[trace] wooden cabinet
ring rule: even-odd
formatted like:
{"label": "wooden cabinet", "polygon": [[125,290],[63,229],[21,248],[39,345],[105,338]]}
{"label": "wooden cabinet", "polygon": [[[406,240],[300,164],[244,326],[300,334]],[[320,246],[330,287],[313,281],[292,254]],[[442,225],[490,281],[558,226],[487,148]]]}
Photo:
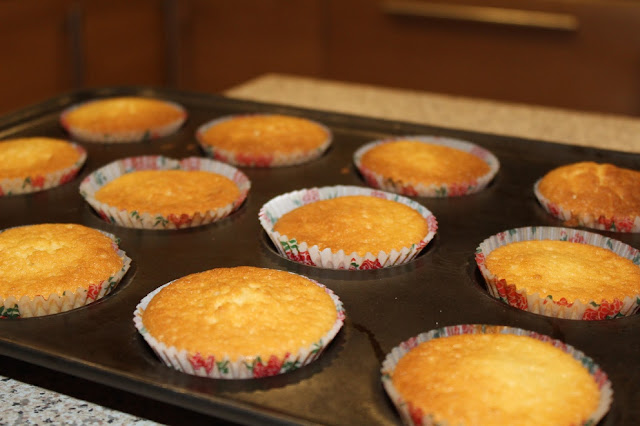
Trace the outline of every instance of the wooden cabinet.
{"label": "wooden cabinet", "polygon": [[4,96],[0,97],[0,114],[75,88],[129,85],[169,86],[192,91],[217,92],[267,72],[279,72],[459,95],[640,116],[640,2],[629,0],[238,0],[232,2],[218,0],[7,0],[0,2],[0,81]]}
{"label": "wooden cabinet", "polygon": [[507,0],[436,0],[388,0],[380,1],[360,0],[330,1],[331,30],[329,34],[327,77],[469,96],[607,112],[640,115],[640,3],[625,1]]}

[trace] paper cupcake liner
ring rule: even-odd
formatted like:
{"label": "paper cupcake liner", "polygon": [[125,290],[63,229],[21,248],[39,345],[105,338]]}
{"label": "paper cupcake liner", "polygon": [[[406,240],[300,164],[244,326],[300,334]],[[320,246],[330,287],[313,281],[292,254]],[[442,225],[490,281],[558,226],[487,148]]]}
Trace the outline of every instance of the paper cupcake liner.
{"label": "paper cupcake liner", "polygon": [[566,226],[577,226],[613,232],[628,233],[635,233],[640,232],[640,216],[626,217],[607,217],[601,216],[597,217],[587,213],[575,213],[560,206],[552,202],[541,193],[539,189],[540,179],[534,184],[534,194],[544,209],[554,217],[563,221]]}
{"label": "paper cupcake liner", "polygon": [[305,118],[324,129],[327,135],[326,141],[319,147],[309,151],[300,151],[288,154],[280,152],[262,155],[256,155],[248,153],[241,153],[214,147],[206,143],[203,138],[204,133],[211,127],[226,121],[242,117],[261,115],[273,115],[271,114],[241,114],[239,115],[231,115],[220,117],[206,123],[199,127],[196,133],[196,138],[199,144],[208,156],[220,161],[238,166],[255,167],[279,167],[297,165],[311,161],[320,157],[328,148],[331,145],[333,137],[330,129],[321,123],[311,120]]}
{"label": "paper cupcake liner", "polygon": [[[433,136],[421,136],[404,136],[374,141],[360,147],[354,154],[354,163],[369,186],[408,196],[433,197],[450,197],[468,195],[478,192],[485,188],[498,172],[500,165],[497,157],[487,150],[470,142],[449,138]],[[464,151],[481,159],[489,166],[490,170],[484,175],[473,181],[450,184],[413,184],[395,180],[377,173],[365,167],[361,163],[362,156],[374,147],[382,144],[403,140],[417,141],[428,144],[440,145]]]}
{"label": "paper cupcake liner", "polygon": [[49,315],[64,312],[90,304],[102,298],[110,293],[118,284],[124,276],[130,267],[131,259],[127,256],[125,252],[118,247],[118,239],[112,234],[97,230],[112,239],[112,244],[113,248],[123,262],[122,268],[114,275],[99,283],[91,284],[86,288],[79,287],[74,292],[66,291],[61,294],[51,294],[46,298],[40,295],[33,298],[27,296],[19,297],[11,296],[4,299],[0,296],[0,319],[15,318],[25,318]]}
{"label": "paper cupcake liner", "polygon": [[575,348],[559,340],[553,339],[548,336],[517,328],[502,326],[473,324],[451,326],[433,330],[418,335],[403,342],[388,353],[382,365],[381,371],[383,386],[399,413],[404,424],[429,426],[436,425],[443,426],[448,423],[435,422],[432,413],[424,413],[419,409],[415,408],[402,397],[393,384],[391,379],[396,366],[400,359],[413,348],[426,341],[437,338],[465,334],[511,334],[531,337],[541,341],[549,343],[565,352],[581,363],[589,372],[597,384],[600,391],[600,401],[596,410],[583,425],[595,425],[603,418],[610,408],[613,398],[613,392],[612,385],[605,372],[589,357]]}
{"label": "paper cupcake liner", "polygon": [[155,139],[175,133],[183,124],[186,120],[188,114],[184,107],[174,102],[163,100],[157,100],[172,106],[181,113],[180,117],[172,122],[159,126],[144,129],[127,131],[116,131],[108,133],[96,132],[91,130],[71,126],[68,121],[68,114],[74,110],[89,103],[99,101],[104,99],[96,99],[74,105],[64,110],[60,117],[60,125],[69,133],[72,138],[88,142],[107,143],[119,143],[136,142]]}
{"label": "paper cupcake liner", "polygon": [[[80,193],[95,210],[101,218],[107,222],[130,228],[162,230],[170,230],[201,226],[223,219],[237,209],[245,200],[249,191],[251,184],[247,176],[237,169],[229,165],[206,158],[190,157],[180,160],[159,156],[141,156],[126,158],[112,162],[93,172],[83,180],[80,186]],[[233,181],[241,192],[232,203],[220,208],[192,214],[175,214],[165,215],[125,210],[101,202],[96,199],[95,194],[100,188],[118,177],[130,172],[144,170],[200,170],[219,174]]]}
{"label": "paper cupcake liner", "polygon": [[218,379],[252,379],[277,375],[296,370],[318,359],[325,349],[337,334],[344,323],[345,313],[342,302],[333,291],[314,280],[304,277],[324,289],[334,303],[337,313],[337,318],[333,326],[320,340],[305,348],[301,348],[297,353],[287,353],[283,359],[273,354],[254,354],[250,356],[242,357],[233,362],[227,355],[217,360],[214,355],[197,353],[192,355],[186,350],[180,350],[172,346],[168,346],[154,338],[145,328],[142,321],[142,316],[151,299],[165,287],[170,285],[173,281],[163,285],[150,293],[138,304],[134,313],[134,325],[152,349],[165,365],[187,374]]}
{"label": "paper cupcake liner", "polygon": [[569,301],[564,298],[557,300],[552,300],[553,295],[529,294],[523,289],[517,289],[514,285],[507,283],[504,279],[500,280],[488,270],[485,264],[485,259],[492,251],[501,246],[520,241],[537,240],[554,240],[575,242],[587,244],[607,249],[627,259],[640,266],[640,251],[619,241],[594,233],[567,228],[553,227],[525,227],[505,231],[490,237],[483,241],[476,250],[475,260],[487,284],[489,293],[494,297],[510,305],[525,311],[552,317],[582,320],[597,320],[610,319],[633,315],[637,312],[640,306],[640,294],[632,297],[625,297],[624,300],[614,299],[610,301],[591,301],[585,304],[579,300]]}
{"label": "paper cupcake liner", "polygon": [[54,172],[40,174],[17,178],[10,178],[0,179],[0,197],[14,195],[37,192],[56,187],[69,182],[73,180],[86,161],[87,153],[83,147],[74,143],[69,142],[78,153],[80,157],[72,166],[58,170]]}
{"label": "paper cupcake liner", "polygon": [[[262,226],[272,241],[281,256],[299,263],[329,269],[366,270],[383,268],[406,263],[414,259],[420,252],[433,238],[437,230],[437,221],[434,215],[423,206],[405,197],[373,189],[354,186],[333,186],[328,187],[305,189],[283,194],[274,198],[262,206],[259,213],[259,219]],[[285,214],[301,206],[317,201],[351,195],[361,195],[372,196],[398,202],[408,206],[419,212],[427,221],[429,230],[428,234],[417,244],[387,253],[382,251],[376,254],[368,253],[362,256],[355,252],[349,254],[340,249],[335,251],[330,248],[320,250],[317,245],[311,246],[306,242],[299,242],[277,232],[273,229],[276,222]]]}

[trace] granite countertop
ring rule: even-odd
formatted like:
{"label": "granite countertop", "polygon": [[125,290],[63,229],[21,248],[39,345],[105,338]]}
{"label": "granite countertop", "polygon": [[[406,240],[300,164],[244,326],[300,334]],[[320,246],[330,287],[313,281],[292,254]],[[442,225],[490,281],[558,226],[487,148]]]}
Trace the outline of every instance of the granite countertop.
{"label": "granite countertop", "polygon": [[[561,143],[631,152],[640,152],[640,119],[507,103],[406,90],[401,90],[286,75],[268,74],[227,90],[224,95],[255,101],[282,104],[401,121]],[[128,424],[151,425],[157,422],[196,423],[207,419],[197,414],[173,407],[161,407],[153,401],[24,363],[0,356],[0,380],[3,389],[0,393],[0,424],[6,425],[51,423],[58,424]]]}

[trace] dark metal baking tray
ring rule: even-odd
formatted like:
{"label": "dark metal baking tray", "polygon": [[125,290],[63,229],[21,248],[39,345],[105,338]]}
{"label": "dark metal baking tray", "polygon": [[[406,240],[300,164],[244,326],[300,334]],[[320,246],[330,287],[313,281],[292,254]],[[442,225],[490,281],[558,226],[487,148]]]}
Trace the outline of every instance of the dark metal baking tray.
{"label": "dark metal baking tray", "polygon": [[[554,319],[519,311],[488,296],[472,256],[476,247],[484,238],[506,229],[534,225],[560,226],[560,222],[546,214],[533,196],[532,185],[543,173],[561,164],[583,160],[614,163],[623,167],[638,168],[640,159],[638,155],[351,116],[284,106],[233,100],[219,96],[149,88],[109,88],[71,93],[0,118],[0,139],[22,136],[67,137],[57,120],[61,110],[72,104],[98,96],[140,94],[174,100],[189,109],[188,121],[178,133],[158,140],[123,144],[82,143],[88,149],[88,160],[77,179],[60,187],[38,193],[0,198],[0,227],[49,222],[75,222],[114,233],[121,238],[121,245],[133,260],[133,266],[115,292],[104,299],[86,307],[50,317],[0,321],[0,354],[21,360],[216,418],[242,423],[359,424],[398,424],[399,418],[383,390],[379,372],[381,361],[388,351],[402,341],[421,332],[449,325],[469,323],[501,324],[533,330],[563,340],[590,355],[609,375],[615,392],[613,405],[601,425],[640,424],[639,384],[640,380],[640,316],[594,322]],[[487,189],[475,195],[441,199],[415,198],[435,214],[440,225],[436,237],[416,260],[406,265],[371,271],[330,271],[293,263],[278,256],[259,225],[257,214],[263,204],[276,195],[300,188],[341,184],[365,185],[352,164],[352,153],[364,143],[383,137],[412,134],[434,134],[470,140],[492,151],[501,161],[501,170]],[[348,315],[343,329],[318,361],[294,372],[270,378],[241,381],[213,380],[186,375],[163,366],[135,330],[131,316],[138,301],[156,287],[180,276],[214,267],[248,265],[288,270],[319,280],[340,295]],[[193,136],[198,126],[219,115],[248,112],[276,112],[303,116],[323,122],[334,131],[334,144],[322,158],[304,165],[269,169],[242,168],[253,183],[246,203],[228,218],[204,227],[175,231],[132,230],[104,223],[78,195],[78,184],[85,175],[109,162],[127,156],[158,154],[177,158],[202,154]],[[640,249],[640,235],[603,233]]]}

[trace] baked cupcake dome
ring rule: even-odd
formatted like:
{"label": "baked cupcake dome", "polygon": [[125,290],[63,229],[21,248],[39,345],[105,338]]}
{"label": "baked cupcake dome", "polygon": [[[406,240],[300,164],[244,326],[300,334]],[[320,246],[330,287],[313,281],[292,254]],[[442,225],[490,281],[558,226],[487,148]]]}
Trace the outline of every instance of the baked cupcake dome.
{"label": "baked cupcake dome", "polygon": [[491,152],[469,142],[448,138],[429,136],[406,136],[371,142],[359,148],[354,154],[354,163],[368,184],[373,187],[409,196],[440,197],[459,196],[475,193],[485,188],[493,178],[499,169],[499,161]]}
{"label": "baked cupcake dome", "polygon": [[534,185],[534,193],[547,212],[564,221],[565,226],[580,226],[616,232],[640,232],[640,172],[631,169],[621,168],[611,164],[600,164],[593,162],[580,162],[559,167],[550,171]]}
{"label": "baked cupcake dome", "polygon": [[425,207],[407,198],[377,190],[352,186],[335,186],[300,190],[278,196],[266,203],[261,209],[259,215],[260,222],[281,255],[297,262],[329,269],[376,269],[405,263],[415,258],[434,236],[437,229],[437,220]]}
{"label": "baked cupcake dome", "polygon": [[527,227],[505,231],[488,238],[480,244],[476,251],[476,261],[491,295],[508,304],[523,310],[548,316],[571,319],[592,320],[612,319],[636,313],[640,305],[640,252],[624,243],[593,233],[567,228],[541,227]]}
{"label": "baked cupcake dome", "polygon": [[341,328],[344,318],[342,304],[333,292],[316,282],[300,275],[278,270],[242,266],[231,268],[219,268],[186,276],[159,288],[142,300],[134,314],[135,325],[153,349],[167,365],[187,373],[215,378],[242,379],[269,376],[294,370],[316,359]]}
{"label": "baked cupcake dome", "polygon": [[118,283],[129,268],[130,260],[123,251],[119,249],[114,236],[91,228],[76,224],[41,224],[6,229],[0,232],[0,313],[1,317],[26,317],[47,315],[70,310],[94,302],[109,293]]}
{"label": "baked cupcake dome", "polygon": [[0,196],[21,194],[45,190],[69,182],[75,177],[85,161],[87,156],[85,149],[78,145],[64,140],[44,137],[32,137],[28,138],[17,138],[0,141]]}
{"label": "baked cupcake dome", "polygon": [[443,328],[420,334],[400,344],[387,355],[381,370],[383,385],[400,414],[405,424],[426,425],[516,424],[523,425],[555,424],[559,425],[596,424],[607,412],[611,404],[613,391],[606,374],[585,354],[569,345],[549,337],[525,330],[502,326],[478,325],[457,325]]}
{"label": "baked cupcake dome", "polygon": [[68,108],[60,115],[60,123],[73,137],[84,141],[112,143],[123,142],[133,142],[158,138],[172,134],[180,128],[186,119],[187,115],[186,110],[176,103],[158,99],[134,96],[123,96],[92,100]]}
{"label": "baked cupcake dome", "polygon": [[239,166],[262,167],[275,167],[301,164],[320,157],[328,148],[332,140],[332,133],[326,126],[311,120],[303,118],[278,114],[249,114],[225,116],[215,119],[203,125],[197,130],[196,137],[201,146],[208,155],[218,160]]}
{"label": "baked cupcake dome", "polygon": [[95,171],[85,178],[80,186],[80,192],[85,199],[96,211],[103,220],[123,226],[134,228],[167,230],[199,226],[211,223],[224,218],[237,209],[245,200],[251,185],[249,179],[240,171],[229,165],[205,158],[191,157],[180,160],[159,156],[140,156],[127,158],[113,162]]}

